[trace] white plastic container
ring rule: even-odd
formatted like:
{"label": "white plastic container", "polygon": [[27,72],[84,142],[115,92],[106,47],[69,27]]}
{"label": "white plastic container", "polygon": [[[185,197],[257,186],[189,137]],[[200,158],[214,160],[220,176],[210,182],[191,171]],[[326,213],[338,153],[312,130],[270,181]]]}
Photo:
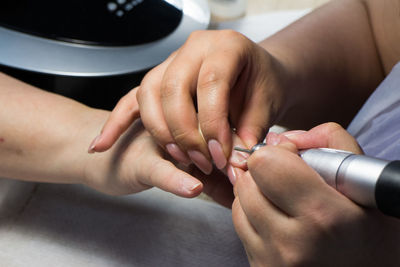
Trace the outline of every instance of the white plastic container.
{"label": "white plastic container", "polygon": [[241,17],[245,14],[247,6],[247,0],[208,0],[211,12],[213,19],[220,20],[229,20]]}

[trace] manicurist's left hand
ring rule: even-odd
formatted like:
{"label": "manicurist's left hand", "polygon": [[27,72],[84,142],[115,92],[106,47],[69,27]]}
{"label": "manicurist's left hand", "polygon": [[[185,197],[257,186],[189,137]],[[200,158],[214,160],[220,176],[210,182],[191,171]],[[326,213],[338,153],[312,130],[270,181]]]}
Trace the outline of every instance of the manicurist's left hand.
{"label": "manicurist's left hand", "polygon": [[235,227],[245,247],[251,266],[398,266],[400,261],[398,243],[400,239],[400,221],[384,216],[377,211],[362,208],[326,184],[322,178],[297,155],[298,149],[321,147],[344,149],[358,153],[362,153],[355,140],[342,128],[336,124],[330,123],[321,125],[307,132],[290,132],[279,135],[271,133],[267,138],[267,146],[254,153],[248,160],[249,171],[241,173],[236,181],[235,188],[236,197],[232,208]]}

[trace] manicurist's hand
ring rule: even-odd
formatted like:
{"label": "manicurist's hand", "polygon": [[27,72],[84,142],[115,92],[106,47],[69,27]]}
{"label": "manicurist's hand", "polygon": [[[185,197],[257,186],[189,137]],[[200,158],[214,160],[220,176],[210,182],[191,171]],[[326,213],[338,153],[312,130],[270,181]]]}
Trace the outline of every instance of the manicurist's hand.
{"label": "manicurist's hand", "polygon": [[237,32],[231,31],[200,31],[192,34],[184,45],[164,62],[149,72],[145,77],[140,86],[121,99],[104,128],[102,134],[92,147],[92,151],[103,151],[109,148],[121,133],[125,131],[131,122],[139,116],[138,103],[140,107],[140,115],[144,125],[159,145],[165,149],[176,160],[187,165],[192,162],[207,175],[212,171],[212,161],[218,169],[225,169],[232,147],[232,128],[236,128],[236,133],[248,148],[253,145],[264,135],[267,128],[274,121],[284,105],[283,75],[281,65],[264,49]]}
{"label": "manicurist's hand", "polygon": [[235,185],[236,198],[232,207],[235,227],[245,247],[252,266],[398,266],[400,261],[398,243],[400,239],[400,221],[383,215],[379,211],[360,207],[325,183],[323,179],[298,156],[298,149],[325,147],[348,150],[357,153],[361,151],[355,140],[342,128],[336,124],[329,123],[318,126],[307,132],[301,131],[293,131],[279,135],[269,134],[267,141],[269,145],[255,152],[248,160],[249,172],[243,172],[238,178]]}

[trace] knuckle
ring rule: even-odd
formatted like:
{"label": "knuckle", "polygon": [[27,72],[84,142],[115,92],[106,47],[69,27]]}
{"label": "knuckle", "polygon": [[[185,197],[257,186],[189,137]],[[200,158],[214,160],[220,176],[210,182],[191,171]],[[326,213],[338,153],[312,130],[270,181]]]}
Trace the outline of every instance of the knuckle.
{"label": "knuckle", "polygon": [[194,139],[199,133],[197,129],[193,130],[188,129],[184,129],[178,128],[180,129],[175,129],[171,131],[171,133],[177,143],[182,144],[185,146],[190,146],[196,143]]}
{"label": "knuckle", "polygon": [[[208,135],[205,133],[212,133],[210,132],[217,134],[221,128],[222,125],[226,125],[223,122],[225,118],[207,116],[207,118],[201,119],[200,123],[200,127],[203,133],[203,134]],[[213,112],[209,114],[216,114]]]}
{"label": "knuckle", "polygon": [[234,30],[230,29],[224,29],[226,30],[221,30],[221,35],[224,35],[222,36],[227,37],[231,39],[239,39],[237,40],[248,39],[244,37],[244,35]]}
{"label": "knuckle", "polygon": [[143,95],[144,91],[142,87],[139,87],[137,90],[136,97],[139,104],[142,100],[143,98]]}
{"label": "knuckle", "polygon": [[148,82],[149,81],[151,81],[154,76],[155,76],[157,67],[156,67],[152,69],[146,73],[141,82],[141,86],[142,86]]}
{"label": "knuckle", "polygon": [[218,72],[215,68],[211,67],[210,67],[206,70],[205,70],[199,80],[199,87],[200,89],[205,88],[212,88],[216,85],[221,84],[219,83],[223,82]]}
{"label": "knuckle", "polygon": [[325,128],[325,129],[328,133],[332,133],[340,131],[344,131],[344,129],[340,124],[333,122],[329,122],[324,124],[321,126]]}
{"label": "knuckle", "polygon": [[290,251],[285,253],[285,262],[286,262],[285,266],[296,267],[303,267],[308,266],[308,261],[305,256],[304,253],[300,253],[296,251]]}
{"label": "knuckle", "polygon": [[188,39],[189,41],[196,40],[201,36],[203,35],[205,31],[203,30],[196,30],[192,32],[191,32],[188,37]]}
{"label": "knuckle", "polygon": [[[229,77],[224,77],[217,68],[218,67],[208,66],[207,69],[203,70],[199,78],[198,83],[198,91],[207,91],[209,101],[214,101],[218,100],[218,94],[222,93],[228,96],[228,93],[231,87],[230,80],[229,82]],[[213,103],[216,104],[218,103]]]}
{"label": "knuckle", "polygon": [[125,106],[130,104],[130,98],[128,94],[125,95],[118,101],[117,106],[121,107],[125,107]]}
{"label": "knuckle", "polygon": [[151,136],[152,136],[159,142],[164,143],[162,144],[166,143],[167,139],[166,134],[167,136],[168,131],[167,129],[156,127],[148,127],[146,126],[147,131],[149,132]]}
{"label": "knuckle", "polygon": [[[292,234],[283,242],[278,242],[277,246],[280,255],[283,260],[284,266],[296,267],[309,266],[310,262],[311,258],[310,257],[310,253],[305,246],[303,246],[293,237],[297,234]],[[289,243],[286,241],[290,241]]]}
{"label": "knuckle", "polygon": [[245,48],[249,48],[250,47],[252,42],[244,35],[241,33],[231,29],[221,30],[221,37],[226,40],[230,40],[230,42],[238,46],[239,47]]}
{"label": "knuckle", "polygon": [[161,98],[170,98],[175,96],[181,91],[182,87],[182,85],[176,80],[178,79],[172,79],[166,78],[165,82],[164,80],[161,87]]}
{"label": "knuckle", "polygon": [[162,167],[161,165],[162,161],[158,161],[154,162],[152,167],[149,172],[147,177],[147,181],[142,181],[146,184],[153,186],[155,185],[157,180],[158,180],[158,175],[159,177],[160,170]]}
{"label": "knuckle", "polygon": [[268,169],[268,164],[269,166],[270,162],[274,160],[273,156],[271,154],[270,149],[266,148],[267,149],[261,149],[251,155],[248,160],[248,165],[249,169],[256,170],[260,168],[263,169]]}

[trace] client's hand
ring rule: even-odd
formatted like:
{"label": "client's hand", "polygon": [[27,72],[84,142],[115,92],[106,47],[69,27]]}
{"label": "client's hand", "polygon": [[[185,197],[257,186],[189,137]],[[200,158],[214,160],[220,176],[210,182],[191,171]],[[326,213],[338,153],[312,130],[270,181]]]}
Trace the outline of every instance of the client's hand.
{"label": "client's hand", "polygon": [[223,173],[215,170],[210,178],[194,168],[185,168],[182,170],[172,163],[170,158],[165,158],[165,153],[153,140],[151,136],[145,131],[139,119],[133,124],[116,144],[113,148],[106,152],[93,154],[88,161],[86,171],[86,184],[91,187],[108,194],[117,195],[127,194],[139,192],[154,186],[182,197],[194,197],[200,194],[203,190],[219,203],[226,206],[231,206],[233,199],[233,193],[232,186]]}
{"label": "client's hand", "polygon": [[274,121],[283,108],[285,97],[283,69],[279,62],[264,49],[237,32],[231,31],[200,31],[192,34],[184,45],[164,62],[149,72],[143,80],[139,88],[134,89],[120,101],[103,129],[101,136],[90,149],[98,152],[107,150],[115,141],[139,115],[138,100],[140,108],[140,115],[146,128],[160,145],[176,160],[187,165],[192,162],[207,175],[212,171],[211,159],[220,170],[225,167],[232,148],[232,128],[236,128],[236,132],[247,147],[252,146],[265,135],[265,131]]}
{"label": "client's hand", "polygon": [[361,151],[355,140],[342,128],[335,124],[330,123],[321,125],[307,132],[293,131],[279,135],[269,134],[267,141],[269,145],[254,153],[248,160],[249,171],[238,177],[235,187],[236,197],[232,208],[235,227],[246,249],[250,263],[254,266],[399,266],[399,249],[397,245],[400,240],[400,221],[385,216],[375,210],[367,210],[357,205],[325,183],[321,177],[298,156],[298,149],[324,147],[348,150],[357,153]]}

